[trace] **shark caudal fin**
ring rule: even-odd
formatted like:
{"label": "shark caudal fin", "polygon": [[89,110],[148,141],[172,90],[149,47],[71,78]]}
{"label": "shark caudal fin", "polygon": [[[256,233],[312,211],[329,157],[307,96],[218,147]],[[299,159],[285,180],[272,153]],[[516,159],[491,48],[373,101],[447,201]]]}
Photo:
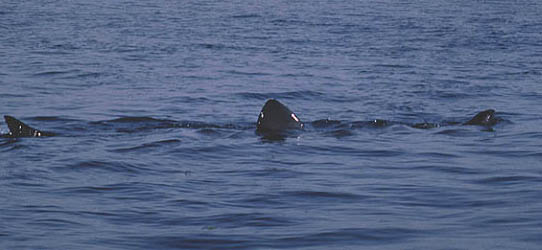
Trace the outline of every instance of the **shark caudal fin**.
{"label": "shark caudal fin", "polygon": [[45,132],[40,131],[31,127],[11,116],[10,116],[5,115],[4,118],[7,124],[10,131],[8,135],[8,136],[13,137],[31,137],[48,136],[52,136],[53,134]]}
{"label": "shark caudal fin", "polygon": [[496,110],[490,109],[480,112],[474,116],[471,120],[467,121],[464,125],[473,125],[488,126],[492,126],[496,124],[498,120],[494,115],[495,111]]}
{"label": "shark caudal fin", "polygon": [[282,132],[291,129],[303,129],[303,124],[297,116],[287,107],[278,101],[274,99],[269,99],[265,104],[262,109],[258,117],[257,124],[257,132]]}

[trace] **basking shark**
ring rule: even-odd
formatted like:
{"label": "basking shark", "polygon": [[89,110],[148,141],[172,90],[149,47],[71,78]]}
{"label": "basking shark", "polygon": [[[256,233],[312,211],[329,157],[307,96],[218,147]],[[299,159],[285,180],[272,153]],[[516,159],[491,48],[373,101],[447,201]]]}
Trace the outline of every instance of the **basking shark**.
{"label": "basking shark", "polygon": [[[256,126],[256,133],[270,139],[282,138],[298,131],[303,130],[305,126],[295,113],[282,103],[275,99],[267,100],[259,114]],[[8,138],[29,137],[34,137],[53,136],[56,134],[49,132],[41,131],[30,126],[22,122],[11,116],[6,115],[4,118],[8,126],[10,132],[7,134],[1,134],[0,137]],[[463,123],[451,123],[449,124],[474,125],[490,127],[496,124],[499,120],[495,115],[495,110],[489,109],[478,113],[468,121]],[[439,124],[423,123],[417,124],[406,124],[410,127],[423,129],[432,128],[441,126]],[[388,121],[375,120],[385,125],[389,123]],[[315,126],[321,120],[311,123]],[[324,122],[331,122],[328,119]],[[334,122],[340,123],[339,120]]]}
{"label": "basking shark", "polygon": [[[257,123],[257,133],[261,134],[265,136],[272,135],[284,135],[284,132],[302,129],[304,128],[304,124],[300,120],[288,107],[274,99],[269,99],[263,107],[259,115]],[[495,116],[495,110],[489,109],[478,113],[470,120],[464,123],[456,123],[454,124],[484,126],[489,127],[494,125],[499,121]],[[439,127],[439,124],[423,123],[419,123],[417,124],[408,124],[410,127],[423,129]],[[385,125],[390,123],[382,120],[374,120],[379,125]],[[324,122],[330,122],[332,121],[326,120]],[[315,123],[321,122],[319,121],[313,122]]]}
{"label": "basking shark", "polygon": [[54,134],[53,133],[41,131],[31,127],[24,123],[11,116],[5,115],[4,118],[7,124],[10,131],[8,134],[0,135],[3,137],[14,137],[12,138],[21,137],[34,137],[49,136],[53,136]]}

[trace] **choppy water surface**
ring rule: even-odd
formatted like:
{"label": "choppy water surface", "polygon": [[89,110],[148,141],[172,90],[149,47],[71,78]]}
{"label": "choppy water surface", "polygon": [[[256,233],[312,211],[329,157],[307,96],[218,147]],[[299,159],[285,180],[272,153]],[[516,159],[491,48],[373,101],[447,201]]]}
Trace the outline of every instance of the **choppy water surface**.
{"label": "choppy water surface", "polygon": [[[534,0],[506,1],[190,1],[3,1],[0,10],[0,113],[12,115],[37,128],[59,134],[55,137],[39,138],[0,139],[0,247],[6,249],[68,249],[231,248],[408,249],[537,249],[542,243],[542,151],[541,147],[542,5]],[[290,107],[309,127],[282,140],[268,140],[255,134],[255,122],[262,106],[268,98],[276,98]],[[492,128],[458,125],[488,107],[496,110],[501,121]],[[443,125],[432,129],[416,129],[407,125],[426,122]],[[7,125],[1,122],[0,131],[7,134]]]}

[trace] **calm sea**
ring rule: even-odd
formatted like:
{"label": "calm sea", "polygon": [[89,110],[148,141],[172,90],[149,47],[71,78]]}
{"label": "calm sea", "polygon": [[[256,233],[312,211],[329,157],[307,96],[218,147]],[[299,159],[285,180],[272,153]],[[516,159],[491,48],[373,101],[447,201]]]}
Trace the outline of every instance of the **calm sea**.
{"label": "calm sea", "polygon": [[[0,249],[136,249],[201,248],[274,249],[539,249],[542,244],[542,2],[533,0],[330,1],[217,1],[134,0],[130,1],[17,1],[5,0],[0,2],[0,114],[13,116],[38,129],[56,133],[57,137],[0,139]],[[268,140],[254,133],[260,109],[268,98],[276,98],[295,112],[307,125],[305,130],[279,140]],[[494,108],[501,121],[492,128],[460,125],[479,111]],[[426,122],[442,125],[431,129],[415,129],[408,125]],[[1,121],[0,134],[9,132],[6,123]]]}

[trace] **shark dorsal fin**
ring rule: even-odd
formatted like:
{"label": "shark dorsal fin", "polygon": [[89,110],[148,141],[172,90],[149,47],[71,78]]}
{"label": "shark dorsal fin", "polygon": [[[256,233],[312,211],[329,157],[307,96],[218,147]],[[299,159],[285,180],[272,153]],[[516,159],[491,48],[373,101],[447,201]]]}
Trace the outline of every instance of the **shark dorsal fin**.
{"label": "shark dorsal fin", "polygon": [[495,110],[491,109],[489,109],[478,113],[470,120],[463,124],[466,125],[473,125],[490,126],[494,125],[496,122],[496,120],[494,116]]}
{"label": "shark dorsal fin", "polygon": [[31,127],[11,116],[10,116],[5,115],[4,118],[7,124],[10,131],[9,135],[13,137],[33,137],[46,136],[46,133],[43,132],[38,130]]}
{"label": "shark dorsal fin", "polygon": [[303,124],[295,114],[287,107],[285,105],[274,99],[271,99],[266,102],[259,115],[257,123],[257,131],[263,132],[268,131],[278,132],[290,129],[303,129]]}

